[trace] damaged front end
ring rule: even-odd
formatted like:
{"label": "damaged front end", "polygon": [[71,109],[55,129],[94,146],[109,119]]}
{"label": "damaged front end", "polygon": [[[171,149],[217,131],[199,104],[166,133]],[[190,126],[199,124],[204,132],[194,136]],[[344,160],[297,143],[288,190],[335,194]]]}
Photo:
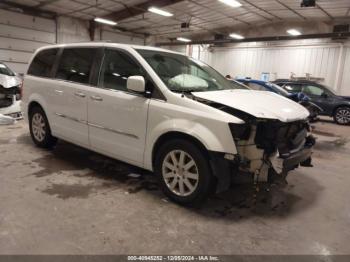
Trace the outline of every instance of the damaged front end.
{"label": "damaged front end", "polygon": [[242,111],[217,103],[201,99],[196,100],[237,117],[245,121],[244,125],[231,123],[229,125],[237,150],[237,155],[230,155],[218,156],[218,154],[213,153],[211,157],[211,163],[214,174],[218,179],[217,192],[225,191],[232,182],[246,181],[259,182],[270,182],[285,181],[288,172],[300,166],[311,167],[311,161],[312,149],[315,143],[315,140],[311,133],[311,130],[307,119],[288,122],[284,122],[279,120],[259,118]]}
{"label": "damaged front end", "polygon": [[0,114],[10,116],[16,119],[21,119],[22,117],[20,106],[21,94],[21,84],[19,84],[19,85],[7,88],[4,87],[0,85]]}
{"label": "damaged front end", "polygon": [[254,174],[254,181],[268,182],[272,182],[278,179],[285,179],[288,172],[300,166],[311,166],[311,162],[312,148],[316,141],[310,133],[310,128],[308,122],[303,120],[286,123],[277,120],[255,119],[250,122],[250,133],[249,137],[243,138],[235,138],[239,158],[244,159],[239,161],[244,164],[240,166],[240,170]]}

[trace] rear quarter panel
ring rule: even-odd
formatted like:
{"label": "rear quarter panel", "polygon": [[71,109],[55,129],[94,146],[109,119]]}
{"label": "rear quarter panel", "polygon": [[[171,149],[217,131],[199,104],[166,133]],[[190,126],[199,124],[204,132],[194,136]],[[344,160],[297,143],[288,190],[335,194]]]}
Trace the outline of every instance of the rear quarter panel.
{"label": "rear quarter panel", "polygon": [[53,93],[49,91],[54,87],[54,80],[46,78],[37,77],[29,75],[25,75],[24,79],[23,88],[23,95],[22,99],[21,108],[24,117],[28,122],[28,115],[29,105],[33,102],[38,103],[44,110],[49,121],[49,123],[52,118],[52,113],[50,109],[50,99]]}

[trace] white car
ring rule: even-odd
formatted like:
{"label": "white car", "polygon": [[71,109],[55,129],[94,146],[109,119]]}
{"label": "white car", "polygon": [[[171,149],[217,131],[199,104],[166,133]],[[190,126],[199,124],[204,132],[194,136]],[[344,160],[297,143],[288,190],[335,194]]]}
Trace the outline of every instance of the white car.
{"label": "white car", "polygon": [[0,62],[0,114],[5,115],[11,116],[17,119],[22,117],[20,106],[20,96],[22,80],[4,63]]}
{"label": "white car", "polygon": [[311,151],[315,140],[309,134],[309,127],[307,121],[308,111],[297,103],[273,93],[248,90],[246,86],[228,80],[206,64],[178,53],[156,48],[108,43],[82,43],[44,47],[36,52],[24,80],[22,110],[29,123],[31,136],[35,144],[41,147],[52,147],[59,138],[108,156],[154,172],[158,176],[162,190],[174,201],[185,204],[203,201],[211,191],[219,192],[228,189],[234,176],[242,171],[260,181],[266,181],[275,177],[284,177],[288,171],[302,165],[310,164]]}

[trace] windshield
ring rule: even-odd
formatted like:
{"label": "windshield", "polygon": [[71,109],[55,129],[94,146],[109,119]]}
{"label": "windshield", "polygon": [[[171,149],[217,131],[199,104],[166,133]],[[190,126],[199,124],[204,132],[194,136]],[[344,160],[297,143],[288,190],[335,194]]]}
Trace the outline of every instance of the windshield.
{"label": "windshield", "polygon": [[211,91],[237,89],[246,89],[248,88],[239,83],[228,80],[211,67],[199,61],[183,55],[164,52],[138,49],[137,50],[153,69],[169,89],[174,92],[192,92]]}
{"label": "windshield", "polygon": [[4,64],[2,63],[0,63],[0,74],[6,75],[9,76],[15,76],[15,73],[9,68]]}

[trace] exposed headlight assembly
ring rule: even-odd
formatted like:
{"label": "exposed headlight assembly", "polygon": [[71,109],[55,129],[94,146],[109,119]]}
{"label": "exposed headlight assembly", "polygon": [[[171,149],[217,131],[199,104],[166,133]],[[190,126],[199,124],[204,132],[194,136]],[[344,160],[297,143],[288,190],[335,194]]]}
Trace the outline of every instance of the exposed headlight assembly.
{"label": "exposed headlight assembly", "polygon": [[251,127],[250,125],[245,123],[246,124],[241,124],[229,123],[229,125],[231,132],[232,135],[235,140],[248,140],[250,136],[251,131]]}

